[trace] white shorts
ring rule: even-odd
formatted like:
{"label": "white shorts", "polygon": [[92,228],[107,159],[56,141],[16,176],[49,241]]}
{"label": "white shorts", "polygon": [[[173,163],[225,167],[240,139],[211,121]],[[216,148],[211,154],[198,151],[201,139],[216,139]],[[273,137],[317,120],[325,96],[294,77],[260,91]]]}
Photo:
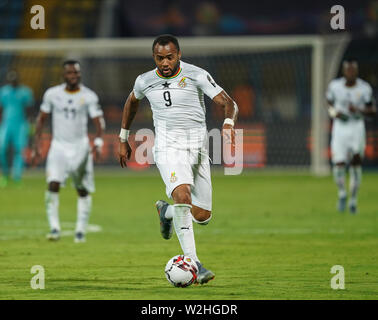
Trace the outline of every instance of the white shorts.
{"label": "white shorts", "polygon": [[210,167],[208,153],[206,149],[177,149],[169,147],[167,149],[158,151],[154,150],[154,160],[160,172],[160,174],[166,186],[166,193],[169,198],[172,198],[172,193],[175,188],[180,185],[185,184],[191,185],[191,190],[192,204],[203,209],[211,211],[212,207],[212,191]]}
{"label": "white shorts", "polygon": [[47,157],[46,170],[46,176],[47,184],[54,181],[60,183],[64,186],[66,179],[70,176],[72,177],[73,183],[76,189],[85,189],[92,194],[95,190],[94,179],[93,158],[90,151],[90,147],[88,143],[72,144],[64,144],[54,141],[52,141]]}
{"label": "white shorts", "polygon": [[334,164],[342,162],[348,163],[352,156],[358,154],[363,158],[365,150],[366,143],[366,139],[365,128],[363,121],[355,121],[350,123],[334,123],[334,126],[332,130],[331,148],[332,160]]}

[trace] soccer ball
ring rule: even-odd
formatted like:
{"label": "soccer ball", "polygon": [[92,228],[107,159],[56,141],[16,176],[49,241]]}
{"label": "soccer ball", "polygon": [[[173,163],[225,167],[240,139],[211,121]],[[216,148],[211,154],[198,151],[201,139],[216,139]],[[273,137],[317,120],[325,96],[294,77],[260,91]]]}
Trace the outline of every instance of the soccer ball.
{"label": "soccer ball", "polygon": [[189,286],[196,281],[198,273],[198,268],[194,260],[186,256],[182,255],[176,255],[167,262],[165,269],[165,274],[167,279],[173,286],[178,287],[185,287]]}

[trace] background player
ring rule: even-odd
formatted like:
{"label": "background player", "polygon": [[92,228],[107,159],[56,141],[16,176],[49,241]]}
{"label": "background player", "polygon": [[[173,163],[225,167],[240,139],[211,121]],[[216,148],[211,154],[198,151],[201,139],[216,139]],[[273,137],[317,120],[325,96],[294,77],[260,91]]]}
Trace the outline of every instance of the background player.
{"label": "background player", "polygon": [[212,198],[212,191],[208,151],[206,146],[207,138],[207,131],[205,119],[204,93],[208,96],[218,105],[224,108],[226,118],[223,125],[224,135],[228,130],[230,142],[234,143],[234,132],[233,128],[237,115],[237,105],[222,88],[218,86],[206,71],[198,67],[181,61],[181,52],[177,39],[170,35],[161,35],[154,40],[152,48],[156,68],[137,77],[133,90],[128,97],[124,107],[120,137],[120,164],[124,168],[132,152],[128,142],[129,130],[141,99],[145,96],[149,100],[153,114],[155,132],[154,159],[166,187],[166,195],[174,200],[174,205],[170,205],[166,202],[161,200],[156,203],[160,219],[162,237],[168,240],[172,234],[172,222],[184,254],[194,259],[199,267],[199,275],[197,281],[202,284],[214,278],[214,273],[204,268],[197,257],[192,223],[192,219],[199,224],[207,224],[211,218]]}
{"label": "background player", "polygon": [[29,125],[25,115],[26,115],[25,109],[31,107],[34,102],[32,90],[26,86],[20,84],[18,73],[14,70],[12,70],[7,73],[7,80],[8,84],[0,88],[0,106],[3,110],[2,115],[2,120],[0,128],[0,159],[3,175],[0,180],[0,187],[5,187],[8,183],[10,173],[10,169],[8,163],[9,148],[12,147],[14,152],[12,168],[12,177],[16,182],[20,182],[24,166],[23,151],[27,144],[27,140],[29,131]]}
{"label": "background player", "polygon": [[92,118],[96,131],[93,151],[98,157],[103,145],[102,134],[104,126],[103,115],[97,95],[92,91],[80,83],[81,79],[80,64],[74,60],[68,60],[63,63],[63,75],[65,83],[50,88],[45,92],[36,125],[36,136],[33,159],[39,159],[39,153],[38,146],[44,124],[49,114],[52,113],[52,140],[47,159],[46,169],[48,188],[46,192],[46,208],[50,231],[47,239],[58,240],[60,235],[59,209],[59,193],[60,185],[64,183],[67,177],[71,175],[76,189],[79,196],[77,206],[77,221],[75,233],[75,242],[84,242],[86,228],[88,223],[92,201],[90,193],[94,193],[94,184],[93,161],[87,130],[88,115]]}
{"label": "background player", "polygon": [[334,119],[333,123],[331,145],[334,179],[338,188],[338,210],[342,212],[346,208],[347,194],[345,185],[346,165],[349,164],[350,184],[350,197],[348,206],[351,213],[357,213],[357,194],[361,181],[362,173],[361,166],[365,148],[365,131],[364,116],[371,116],[376,113],[376,109],[373,98],[371,86],[366,82],[358,77],[358,65],[356,61],[351,60],[343,62],[342,68],[343,76],[330,82],[327,93],[327,99],[329,106],[329,114]]}

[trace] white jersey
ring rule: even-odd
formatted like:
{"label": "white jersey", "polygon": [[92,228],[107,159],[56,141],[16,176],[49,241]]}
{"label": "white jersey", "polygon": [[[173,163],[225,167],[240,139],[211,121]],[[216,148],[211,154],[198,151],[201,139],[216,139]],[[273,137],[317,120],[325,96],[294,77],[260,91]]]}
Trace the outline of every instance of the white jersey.
{"label": "white jersey", "polygon": [[54,142],[75,144],[88,143],[88,136],[87,129],[88,115],[92,118],[98,117],[104,115],[99,105],[99,100],[96,94],[91,90],[83,85],[80,85],[80,89],[75,92],[70,92],[65,90],[66,84],[62,84],[50,88],[46,91],[43,97],[43,101],[41,105],[40,110],[46,113],[52,113],[52,133]]}
{"label": "white jersey", "polygon": [[366,104],[372,102],[372,88],[368,83],[361,79],[357,78],[356,83],[353,87],[349,87],[345,86],[346,80],[343,76],[330,82],[327,92],[326,96],[328,101],[332,103],[336,110],[348,116],[349,120],[346,122],[344,122],[340,119],[336,118],[335,121],[336,123],[340,122],[346,124],[350,121],[362,121],[363,119],[361,116],[355,115],[349,111],[349,106],[352,105],[356,107],[360,110],[364,110]]}
{"label": "white jersey", "polygon": [[[211,100],[224,89],[217,85],[208,72],[203,69],[193,65],[180,61],[180,66],[176,74],[170,77],[165,77],[160,74],[157,68],[138,76],[135,82],[133,91],[136,98],[139,100],[145,97],[149,100],[153,114],[154,127],[156,132],[155,145],[155,150],[157,146],[156,141],[160,141],[162,146],[166,143],[171,146],[182,147],[194,147],[202,144],[206,135],[206,127],[204,95],[205,93]],[[191,142],[188,144],[184,142],[189,133]]]}
{"label": "white jersey", "polygon": [[337,118],[334,119],[332,130],[331,149],[333,163],[348,162],[351,155],[359,154],[363,158],[365,147],[365,124],[362,116],[358,114],[354,114],[349,111],[349,106],[352,105],[360,110],[365,109],[366,104],[372,102],[372,88],[368,83],[358,78],[355,85],[352,87],[345,86],[346,80],[343,76],[330,82],[327,93],[327,100],[332,103],[336,110],[348,116],[347,122]]}

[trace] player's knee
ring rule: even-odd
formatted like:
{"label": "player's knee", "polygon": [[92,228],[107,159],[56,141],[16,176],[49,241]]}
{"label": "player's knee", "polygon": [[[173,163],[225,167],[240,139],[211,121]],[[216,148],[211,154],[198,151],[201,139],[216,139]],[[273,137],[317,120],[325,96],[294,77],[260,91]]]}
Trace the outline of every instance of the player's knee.
{"label": "player's knee", "polygon": [[361,159],[360,155],[359,154],[355,154],[352,159],[351,161],[351,165],[355,166],[357,165],[361,165],[362,160]]}
{"label": "player's knee", "polygon": [[60,183],[58,182],[53,182],[55,181],[51,182],[50,182],[48,186],[48,190],[51,192],[59,192],[60,187]]}
{"label": "player's knee", "polygon": [[84,197],[88,196],[89,192],[85,189],[77,189],[77,194],[78,192],[79,197]]}

